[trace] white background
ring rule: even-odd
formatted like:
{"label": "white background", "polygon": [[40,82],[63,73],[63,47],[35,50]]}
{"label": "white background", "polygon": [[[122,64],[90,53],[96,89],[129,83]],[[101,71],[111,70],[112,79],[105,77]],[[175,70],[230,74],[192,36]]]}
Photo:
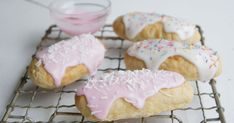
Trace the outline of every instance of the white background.
{"label": "white background", "polygon": [[[200,24],[205,32],[206,44],[216,50],[217,50],[223,61],[223,73],[217,80],[218,91],[221,93],[221,102],[225,109],[226,118],[228,123],[234,122],[233,112],[234,112],[234,98],[233,94],[234,84],[233,64],[234,62],[234,42],[233,38],[234,34],[234,0],[160,0],[112,0],[112,12],[108,20],[109,23],[113,21],[119,15],[132,11],[146,11],[172,15],[178,17]],[[7,104],[10,100],[13,94],[14,90],[17,86],[20,78],[25,71],[25,67],[29,64],[33,52],[40,39],[49,25],[53,24],[53,21],[50,19],[48,11],[44,9],[28,3],[23,0],[0,0],[0,116],[1,118]],[[47,4],[50,2],[46,0],[40,0],[40,2]]]}

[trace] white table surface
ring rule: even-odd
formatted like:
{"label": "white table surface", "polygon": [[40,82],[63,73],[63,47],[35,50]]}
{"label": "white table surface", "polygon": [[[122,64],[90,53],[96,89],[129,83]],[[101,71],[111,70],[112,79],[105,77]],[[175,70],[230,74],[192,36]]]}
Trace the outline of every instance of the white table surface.
{"label": "white table surface", "polygon": [[[112,0],[112,12],[107,22],[111,22],[119,15],[132,11],[146,11],[172,15],[200,24],[205,32],[206,44],[216,50],[217,50],[223,61],[223,73],[218,79],[217,87],[219,92],[221,93],[221,102],[225,109],[225,113],[227,122],[230,123],[234,122],[233,112],[234,110],[234,95],[233,97],[234,79],[233,68],[232,63],[234,63],[234,43],[233,39],[234,31],[234,0],[177,0],[175,1],[169,0]],[[49,25],[53,24],[53,21],[50,19],[48,11],[44,9],[28,3],[23,0],[0,0],[0,117],[2,117],[6,106],[13,94],[14,90],[17,86],[20,78],[25,71],[25,67],[29,64],[33,52],[40,39]],[[48,4],[49,0],[39,0],[43,3]]]}

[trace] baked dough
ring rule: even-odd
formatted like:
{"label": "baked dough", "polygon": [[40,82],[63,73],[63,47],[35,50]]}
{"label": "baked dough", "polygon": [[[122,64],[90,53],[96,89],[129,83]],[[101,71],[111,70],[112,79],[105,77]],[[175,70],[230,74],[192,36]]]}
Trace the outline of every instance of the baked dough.
{"label": "baked dough", "polygon": [[109,109],[107,116],[103,119],[100,119],[95,116],[92,112],[90,108],[88,103],[87,98],[91,98],[84,95],[76,95],[75,98],[75,103],[77,107],[82,114],[84,116],[90,120],[95,121],[112,121],[121,119],[138,118],[152,116],[164,111],[167,111],[175,109],[182,108],[186,106],[192,101],[193,95],[193,89],[189,82],[183,82],[182,84],[176,87],[172,88],[167,88],[161,89],[156,93],[146,99],[143,107],[139,109],[135,107],[132,103],[127,102],[124,98],[119,98],[114,101]]}
{"label": "baked dough", "polygon": [[[113,23],[113,28],[117,35],[122,38],[126,40],[135,41],[133,42],[140,41],[150,39],[164,39],[176,41],[185,42],[190,44],[194,44],[199,41],[200,41],[201,37],[201,36],[197,28],[195,27],[193,35],[186,39],[187,40],[181,39],[181,38],[177,33],[173,32],[167,32],[165,31],[165,27],[162,21],[160,20],[150,24],[148,24],[142,29],[141,30],[137,35],[132,38],[133,37],[128,37],[126,34],[126,28],[125,24],[123,20],[124,16],[127,16],[125,15],[118,17]],[[149,14],[147,13],[142,13],[145,14]],[[133,27],[132,27],[133,29],[135,28]]]}
{"label": "baked dough", "polygon": [[[202,49],[204,48],[204,52],[193,52],[192,50],[198,50],[193,47],[194,48],[190,48],[190,46],[186,47],[186,48],[182,46],[182,44],[170,41],[164,40],[163,41],[155,42],[151,43],[150,42],[151,41],[145,41],[141,42],[142,44],[135,44],[135,46],[130,47],[126,53],[124,59],[126,67],[129,70],[139,70],[145,68],[155,70],[165,70],[178,72],[184,76],[186,80],[195,80],[207,81],[211,79],[220,75],[222,71],[222,65],[220,60],[218,56],[214,54],[212,50],[207,48],[204,46],[198,46],[201,51],[203,51]],[[199,66],[201,70],[201,72],[204,67],[209,67],[212,63],[214,68],[215,69],[209,70],[211,69],[204,69],[203,72],[203,76],[204,74],[203,80],[200,79],[200,74],[197,66]],[[143,54],[148,56],[143,58],[142,59],[141,57],[136,55],[139,54],[145,51],[147,50],[147,54]],[[148,58],[151,58],[152,62],[150,61],[151,65],[147,67],[146,61],[150,62],[149,61]],[[157,47],[145,47],[146,45],[149,46],[157,45]],[[174,46],[168,47],[167,47],[167,43],[172,45]],[[185,57],[189,57],[193,60],[189,60]],[[177,43],[180,47],[175,47]],[[206,52],[207,50],[213,53],[208,53]],[[206,74],[210,74],[211,75],[206,76],[204,75]],[[136,46],[137,45],[138,48],[132,48]],[[211,63],[209,63],[205,62],[206,60]],[[196,66],[193,62],[197,63],[197,65]],[[212,75],[211,72],[214,72],[214,75]],[[160,51],[157,51],[160,49],[157,49],[161,47]],[[131,56],[129,52],[133,53]],[[148,45],[147,42],[151,44]],[[141,56],[142,58],[142,53]]]}
{"label": "baked dough", "polygon": [[[29,75],[32,80],[33,83],[42,88],[49,89],[54,89],[58,87],[55,84],[53,77],[47,72],[43,66],[43,64],[40,64],[38,60],[35,58],[33,58],[33,59],[30,65],[29,64],[28,73]],[[70,84],[75,81],[80,79],[80,78],[90,74],[89,73],[89,72],[85,65],[81,64],[79,65],[67,68],[65,73],[62,79],[60,87]]]}

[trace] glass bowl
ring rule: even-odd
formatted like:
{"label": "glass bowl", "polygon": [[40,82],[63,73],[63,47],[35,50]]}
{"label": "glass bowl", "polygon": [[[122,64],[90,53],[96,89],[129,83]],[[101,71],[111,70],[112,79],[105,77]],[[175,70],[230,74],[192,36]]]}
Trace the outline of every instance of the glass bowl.
{"label": "glass bowl", "polygon": [[49,5],[50,13],[51,17],[55,20],[55,22],[57,25],[61,30],[69,35],[79,35],[85,33],[93,33],[99,30],[105,23],[106,19],[109,14],[111,6],[111,2],[108,0],[56,0]]}

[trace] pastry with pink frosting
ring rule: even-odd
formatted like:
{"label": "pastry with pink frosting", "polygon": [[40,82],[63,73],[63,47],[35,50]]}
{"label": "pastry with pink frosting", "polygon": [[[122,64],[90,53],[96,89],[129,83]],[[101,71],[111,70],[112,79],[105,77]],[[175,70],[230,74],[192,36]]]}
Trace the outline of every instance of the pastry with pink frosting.
{"label": "pastry with pink frosting", "polygon": [[56,88],[67,85],[79,79],[84,76],[89,75],[94,75],[104,58],[105,49],[102,43],[91,34],[85,34],[78,36],[76,36],[70,39],[61,41],[48,47],[38,49],[38,50],[33,58],[28,70],[29,75],[33,82],[37,85],[43,88],[50,89]]}
{"label": "pastry with pink frosting", "polygon": [[100,76],[96,76],[92,78],[78,88],[77,93],[75,97],[75,102],[77,107],[83,115],[90,120],[97,121],[112,121],[122,119],[136,118],[152,116],[164,111],[167,111],[184,107],[188,105],[192,101],[193,95],[193,90],[189,82],[186,82],[183,76],[175,72],[167,71],[153,71],[146,69],[141,70],[129,71],[115,71],[110,73],[106,73]]}
{"label": "pastry with pink frosting", "polygon": [[134,41],[135,42],[150,39],[163,39],[172,40],[180,42],[184,42],[188,43],[193,44],[201,40],[201,36],[196,25],[175,17],[165,15],[161,15],[156,13],[138,12],[131,12],[133,13],[128,13],[119,17],[115,20],[113,24],[113,28],[117,35],[122,38],[126,40]]}
{"label": "pastry with pink frosting", "polygon": [[177,72],[181,74],[188,80],[194,80],[207,81],[220,75],[222,70],[221,60],[216,52],[209,48],[205,46],[199,45],[198,44],[194,45],[167,40],[158,40],[145,40],[141,42],[136,43],[129,48],[126,53],[125,58],[125,62],[127,69],[132,70],[141,69],[146,68],[154,71],[157,70],[166,70],[173,71]]}

